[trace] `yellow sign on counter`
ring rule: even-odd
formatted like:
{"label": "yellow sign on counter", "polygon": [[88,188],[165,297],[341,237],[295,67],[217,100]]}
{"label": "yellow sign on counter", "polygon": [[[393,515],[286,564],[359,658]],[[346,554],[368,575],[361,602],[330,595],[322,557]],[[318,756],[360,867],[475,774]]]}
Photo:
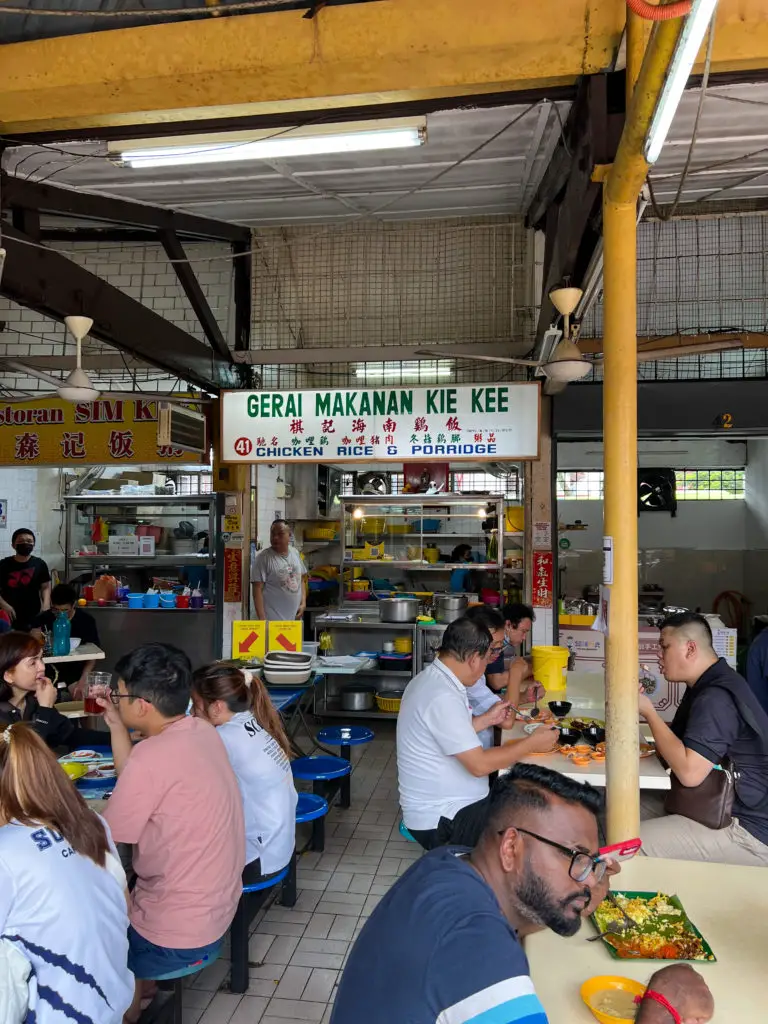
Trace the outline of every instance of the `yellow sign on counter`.
{"label": "yellow sign on counter", "polygon": [[290,621],[269,621],[268,626],[268,651],[302,651],[303,623],[297,620]]}
{"label": "yellow sign on counter", "polygon": [[247,661],[258,658],[262,660],[266,652],[267,624],[262,620],[238,620],[233,622],[232,643],[232,658]]}

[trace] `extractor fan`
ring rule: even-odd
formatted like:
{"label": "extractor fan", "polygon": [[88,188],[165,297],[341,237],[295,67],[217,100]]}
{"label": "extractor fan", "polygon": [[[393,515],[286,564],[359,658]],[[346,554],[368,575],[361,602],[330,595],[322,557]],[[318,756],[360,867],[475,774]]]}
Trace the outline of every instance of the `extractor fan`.
{"label": "extractor fan", "polygon": [[[536,375],[547,377],[546,392],[552,394],[562,391],[568,383],[584,378],[604,356],[600,353],[592,359],[587,360],[573,339],[578,333],[578,324],[571,328],[570,317],[580,302],[583,292],[578,288],[566,286],[554,289],[549,294],[549,298],[563,318],[562,332],[553,325],[545,333],[541,350],[542,354],[538,360],[497,356],[478,355],[472,352],[442,351],[437,348],[415,352],[418,356],[433,359],[437,357],[489,362],[530,367],[534,369]],[[684,356],[718,352],[744,347],[740,334],[732,337],[719,337],[703,344],[680,345],[637,352],[637,363],[656,361]]]}
{"label": "extractor fan", "polygon": [[[207,398],[195,399],[185,396],[149,391],[116,391],[102,392],[92,381],[82,366],[82,343],[93,325],[93,320],[87,316],[71,315],[64,318],[66,326],[76,344],[76,366],[63,380],[35,367],[29,366],[21,360],[8,359],[0,361],[0,370],[4,367],[39,379],[51,385],[61,399],[75,403],[80,402],[91,402],[100,398],[115,399],[137,398],[149,401],[160,399],[164,401],[185,404],[192,402],[208,402]],[[30,394],[22,397],[2,398],[3,403],[25,402],[42,396],[37,394]]]}

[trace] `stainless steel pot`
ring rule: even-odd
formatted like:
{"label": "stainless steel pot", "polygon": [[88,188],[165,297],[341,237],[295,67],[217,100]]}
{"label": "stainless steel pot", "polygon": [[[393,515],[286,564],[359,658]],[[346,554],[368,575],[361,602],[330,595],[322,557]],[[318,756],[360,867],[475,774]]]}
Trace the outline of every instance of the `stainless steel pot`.
{"label": "stainless steel pot", "polygon": [[414,598],[399,597],[379,599],[379,609],[380,621],[384,622],[405,623],[414,623],[419,613],[420,602]]}
{"label": "stainless steel pot", "polygon": [[341,708],[345,711],[364,711],[371,710],[375,705],[375,687],[371,686],[355,685],[348,685],[343,688],[341,692]]}
{"label": "stainless steel pot", "polygon": [[445,594],[443,595],[435,595],[434,602],[435,619],[437,623],[448,624],[463,615],[468,606],[468,599],[466,595],[462,594]]}

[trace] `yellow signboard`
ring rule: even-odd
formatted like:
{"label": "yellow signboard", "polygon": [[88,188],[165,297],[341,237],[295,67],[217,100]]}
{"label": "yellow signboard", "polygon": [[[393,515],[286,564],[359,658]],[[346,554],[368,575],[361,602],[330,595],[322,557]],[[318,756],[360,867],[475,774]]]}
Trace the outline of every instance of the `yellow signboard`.
{"label": "yellow signboard", "polygon": [[240,513],[234,513],[232,514],[225,514],[223,518],[223,532],[230,533],[242,533],[242,521]]}
{"label": "yellow signboard", "polygon": [[92,402],[72,403],[53,396],[21,403],[3,404],[0,399],[0,465],[54,465],[58,466],[174,463],[187,464],[204,461],[204,457],[170,446],[158,446],[157,441],[157,402],[150,399],[102,399]]}
{"label": "yellow signboard", "polygon": [[272,621],[268,622],[269,630],[268,636],[269,640],[268,651],[302,651],[303,623],[297,620],[290,621]]}
{"label": "yellow signboard", "polygon": [[262,660],[265,654],[267,632],[266,623],[262,620],[247,621],[239,620],[233,622],[232,645],[232,658],[247,661],[257,658]]}

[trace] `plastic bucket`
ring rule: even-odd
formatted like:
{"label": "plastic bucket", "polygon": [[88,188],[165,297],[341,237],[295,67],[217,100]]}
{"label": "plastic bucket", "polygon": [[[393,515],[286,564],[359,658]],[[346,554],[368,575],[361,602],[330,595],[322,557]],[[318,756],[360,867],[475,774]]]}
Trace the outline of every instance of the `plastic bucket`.
{"label": "plastic bucket", "polygon": [[154,609],[160,607],[160,596],[158,593],[152,594],[143,594],[143,608]]}
{"label": "plastic bucket", "polygon": [[143,593],[129,593],[127,596],[128,605],[129,609],[138,609],[143,607],[144,595]]}
{"label": "plastic bucket", "polygon": [[532,651],[532,667],[534,680],[542,684],[546,691],[566,691],[566,676],[569,653],[568,648],[557,646],[533,646]]}
{"label": "plastic bucket", "polygon": [[165,608],[176,608],[176,600],[175,595],[171,593],[167,594],[162,592],[160,595],[160,607]]}
{"label": "plastic bucket", "polygon": [[179,594],[181,595],[176,595],[175,600],[176,607],[179,608],[185,609],[189,608],[190,602],[190,595],[183,595]]}

